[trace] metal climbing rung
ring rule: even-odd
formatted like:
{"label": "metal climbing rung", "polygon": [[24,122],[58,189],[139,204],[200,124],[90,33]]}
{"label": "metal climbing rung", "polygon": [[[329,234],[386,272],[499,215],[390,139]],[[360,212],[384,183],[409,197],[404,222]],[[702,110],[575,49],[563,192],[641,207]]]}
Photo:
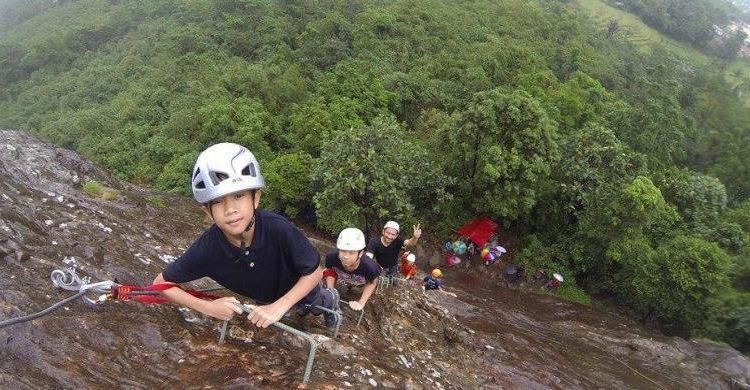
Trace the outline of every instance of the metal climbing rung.
{"label": "metal climbing rung", "polygon": [[[319,344],[311,335],[283,323],[276,321],[272,325],[279,328],[284,331],[288,332],[307,340],[310,346],[306,365],[303,377],[302,384],[305,385],[308,383],[317,348]],[[252,306],[239,303],[235,305],[242,310],[244,314],[249,314],[252,310]],[[227,330],[228,320],[223,322],[219,343],[223,342]],[[340,315],[339,320],[340,322]]]}
{"label": "metal climbing rung", "polygon": [[314,306],[317,308],[329,313],[333,314],[335,319],[335,325],[333,337],[336,338],[338,335],[340,327],[342,320],[342,315],[340,311],[338,311],[330,309],[320,306]]}
{"label": "metal climbing rung", "polygon": [[[364,307],[363,306],[362,310],[359,310],[360,314],[359,313],[357,324],[356,326],[359,327],[363,317],[365,313]],[[349,302],[344,300],[339,300],[340,305],[341,304],[344,304],[344,306],[348,306]]]}
{"label": "metal climbing rung", "polygon": [[393,286],[393,278],[389,276],[381,275],[380,275],[378,279],[379,279],[376,288],[375,292],[377,293],[380,289]]}
{"label": "metal climbing rung", "polygon": [[[360,313],[358,318],[357,325],[355,326],[359,327],[362,319],[365,313],[364,306],[361,311],[360,309],[359,311]],[[339,303],[345,305],[343,306],[348,306],[349,302],[344,300],[339,300]]]}

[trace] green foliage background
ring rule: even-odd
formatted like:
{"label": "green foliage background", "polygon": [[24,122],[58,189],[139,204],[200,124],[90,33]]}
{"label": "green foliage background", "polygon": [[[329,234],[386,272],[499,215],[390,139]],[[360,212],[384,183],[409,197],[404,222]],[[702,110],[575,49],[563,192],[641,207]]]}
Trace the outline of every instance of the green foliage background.
{"label": "green foliage background", "polygon": [[[32,1],[0,0],[0,127],[23,129],[83,154],[128,181],[189,195],[189,172],[199,150],[218,141],[240,142],[256,153],[268,182],[263,205],[333,232],[351,224],[375,232],[385,219],[397,219],[405,226],[422,221],[428,236],[442,237],[472,216],[486,214],[524,242],[518,260],[527,271],[543,268],[565,274],[563,296],[586,304],[591,296],[609,299],[644,321],[674,334],[722,339],[747,352],[750,348],[750,115],[742,102],[742,84],[728,85],[719,66],[706,66],[676,57],[658,45],[647,55],[614,28],[598,23],[567,1],[510,1],[370,0],[309,2],[233,0],[130,1],[126,0]],[[682,24],[669,31],[699,46],[705,44],[704,23],[721,17],[710,13],[698,25]]]}

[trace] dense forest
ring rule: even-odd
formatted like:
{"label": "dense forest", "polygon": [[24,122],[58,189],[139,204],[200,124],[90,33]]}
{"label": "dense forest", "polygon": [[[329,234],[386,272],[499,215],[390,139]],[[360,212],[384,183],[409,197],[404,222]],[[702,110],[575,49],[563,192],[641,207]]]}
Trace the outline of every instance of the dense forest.
{"label": "dense forest", "polygon": [[305,2],[234,0],[131,1],[127,0],[34,1],[0,0],[0,127],[25,130],[79,152],[128,181],[188,195],[190,169],[199,150],[217,141],[235,141],[247,146],[258,156],[268,183],[263,205],[332,232],[351,225],[372,229],[385,219],[422,223],[428,235],[438,241],[473,216],[487,215],[524,242],[517,260],[527,271],[543,268],[564,273],[566,280],[559,292],[565,298],[587,303],[593,297],[613,302],[632,315],[671,334],[722,340],[743,351],[750,352],[750,114],[717,66],[701,67],[656,46],[646,53],[630,43],[626,36],[596,23],[569,1],[509,1],[369,0]]}

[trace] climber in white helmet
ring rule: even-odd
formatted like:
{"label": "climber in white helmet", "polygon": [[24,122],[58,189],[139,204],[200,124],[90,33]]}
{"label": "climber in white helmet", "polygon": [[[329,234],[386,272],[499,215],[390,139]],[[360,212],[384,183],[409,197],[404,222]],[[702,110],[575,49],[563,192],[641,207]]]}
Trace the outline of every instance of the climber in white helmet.
{"label": "climber in white helmet", "polygon": [[[334,315],[323,311],[319,307],[334,309],[338,307],[338,292],[334,289],[325,289],[320,286],[322,275],[318,253],[300,230],[283,217],[269,211],[258,209],[264,182],[257,159],[246,147],[232,143],[218,143],[204,150],[198,157],[193,170],[191,181],[193,196],[214,223],[197,238],[189,248],[155,278],[154,283],[184,283],[205,277],[210,278],[229,290],[254,300],[258,305],[248,316],[248,320],[259,327],[266,327],[277,321],[295,305],[300,313],[326,314],[326,325],[334,323]],[[235,313],[242,313],[234,297],[225,297],[211,301],[196,298],[179,288],[172,288],[163,292],[164,296],[176,303],[221,320],[230,320]]]}
{"label": "climber in white helmet", "polygon": [[377,286],[377,281],[380,274],[380,267],[373,259],[365,254],[365,238],[363,232],[356,228],[346,228],[341,231],[336,242],[336,250],[328,253],[325,259],[324,282],[327,288],[334,288],[338,280],[348,287],[364,285],[361,296],[358,300],[349,302],[349,306],[355,310],[362,310]]}
{"label": "climber in white helmet", "polygon": [[413,225],[413,236],[405,241],[400,235],[400,227],[398,223],[394,221],[388,221],[384,226],[380,237],[372,238],[369,242],[366,250],[368,255],[374,258],[383,269],[386,276],[393,278],[399,271],[398,256],[402,248],[415,245],[422,234],[420,224]]}

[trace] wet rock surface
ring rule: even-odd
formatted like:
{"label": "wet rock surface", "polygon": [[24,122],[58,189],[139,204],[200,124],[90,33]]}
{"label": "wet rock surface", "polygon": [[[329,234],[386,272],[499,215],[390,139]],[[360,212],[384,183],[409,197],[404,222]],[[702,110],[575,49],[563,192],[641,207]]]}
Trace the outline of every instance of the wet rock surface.
{"label": "wet rock surface", "polygon": [[[333,339],[318,317],[283,319],[285,323],[313,334],[321,343],[312,372],[309,388],[397,388],[401,389],[480,388],[604,388],[737,389],[750,387],[750,361],[733,349],[707,342],[665,337],[645,330],[632,321],[580,305],[560,301],[553,296],[508,289],[499,281],[460,271],[446,272],[446,286],[456,297],[436,291],[423,292],[417,283],[406,283],[378,292],[367,305],[361,325],[357,328],[358,313],[344,307],[344,320],[339,337]],[[122,284],[148,285],[157,273],[184,250],[204,227],[202,213],[190,199],[151,192],[120,182],[72,152],[58,149],[19,132],[0,131],[0,267],[0,321],[35,313],[73,294],[51,286],[50,272],[75,265],[78,275],[90,277],[92,282],[117,279]],[[305,342],[275,328],[256,329],[235,317],[223,345],[217,342],[221,322],[169,305],[149,305],[132,302],[107,302],[95,306],[77,300],[47,316],[0,329],[0,388],[291,388],[300,384],[308,351]],[[82,185],[93,180],[117,191],[115,199],[104,200],[85,195]],[[342,289],[342,298],[356,298],[360,291]],[[211,281],[199,281],[193,287],[214,287]],[[327,243],[315,238],[316,247],[325,251]]]}

